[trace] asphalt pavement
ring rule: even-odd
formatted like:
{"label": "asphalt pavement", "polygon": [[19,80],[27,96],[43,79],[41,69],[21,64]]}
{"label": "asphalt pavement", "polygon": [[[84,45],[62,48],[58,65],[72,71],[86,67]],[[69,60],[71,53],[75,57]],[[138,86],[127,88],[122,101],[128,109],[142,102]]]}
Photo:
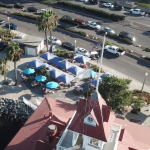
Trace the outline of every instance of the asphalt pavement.
{"label": "asphalt pavement", "polygon": [[[150,64],[146,62],[141,59],[134,57],[125,56],[127,55],[118,58],[115,56],[109,53],[104,53],[104,55],[103,64],[111,68],[119,71],[143,83],[145,71],[146,72],[148,72],[149,74],[146,80],[146,84],[150,86]],[[9,16],[11,21],[12,22],[18,25],[18,30],[27,34],[29,34],[34,36],[43,37],[44,39],[44,34],[43,32],[39,32],[36,26],[35,27],[35,22],[28,19],[23,18],[16,16]],[[58,38],[62,41],[66,41],[74,43],[75,39],[77,40],[76,46],[81,47],[83,47],[88,50],[91,50],[93,46],[94,43],[95,45],[95,42],[91,42],[78,37],[78,36],[67,32],[59,29],[55,29],[53,32],[53,36],[59,37]],[[1,18],[6,20],[7,22],[7,15],[3,14],[5,15],[1,15]]]}

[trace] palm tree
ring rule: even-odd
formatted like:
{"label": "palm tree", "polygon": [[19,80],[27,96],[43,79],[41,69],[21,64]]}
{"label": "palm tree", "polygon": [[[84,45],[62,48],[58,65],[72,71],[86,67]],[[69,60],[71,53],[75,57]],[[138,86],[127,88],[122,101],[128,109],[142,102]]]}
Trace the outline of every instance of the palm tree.
{"label": "palm tree", "polygon": [[41,14],[42,15],[37,17],[37,21],[36,26],[38,26],[38,30],[40,31],[44,31],[45,32],[45,36],[47,48],[47,52],[48,50],[48,45],[47,32],[50,32],[50,44],[52,44],[52,39],[51,41],[52,33],[52,29],[56,28],[57,26],[58,16],[54,13],[52,9],[45,11]]}
{"label": "palm tree", "polygon": [[12,42],[13,43],[9,43],[8,46],[6,50],[6,58],[11,61],[14,62],[14,66],[15,80],[15,85],[19,84],[18,83],[17,78],[17,64],[16,64],[18,60],[19,62],[22,57],[23,50],[21,49],[20,48],[18,43]]}
{"label": "palm tree", "polygon": [[7,84],[6,80],[6,76],[9,71],[8,68],[9,66],[7,64],[7,59],[5,57],[4,59],[0,59],[0,72],[3,77],[4,75],[4,84]]}

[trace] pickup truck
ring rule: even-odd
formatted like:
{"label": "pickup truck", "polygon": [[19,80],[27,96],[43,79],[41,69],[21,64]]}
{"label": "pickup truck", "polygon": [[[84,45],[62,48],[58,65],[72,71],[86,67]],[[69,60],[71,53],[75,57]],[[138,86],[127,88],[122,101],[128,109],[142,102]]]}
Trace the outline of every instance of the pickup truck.
{"label": "pickup truck", "polygon": [[145,12],[141,12],[141,10],[139,9],[130,9],[130,13],[132,14],[141,15],[141,16],[145,15]]}
{"label": "pickup truck", "polygon": [[125,51],[124,51],[120,49],[118,48],[120,47],[114,46],[106,45],[104,49],[104,51],[109,52],[114,54],[118,57],[125,54]]}

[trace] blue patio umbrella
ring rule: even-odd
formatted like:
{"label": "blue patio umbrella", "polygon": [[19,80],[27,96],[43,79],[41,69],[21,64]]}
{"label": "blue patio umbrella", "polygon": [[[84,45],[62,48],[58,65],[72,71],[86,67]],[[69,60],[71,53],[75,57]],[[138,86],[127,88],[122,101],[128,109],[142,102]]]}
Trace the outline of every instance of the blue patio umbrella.
{"label": "blue patio umbrella", "polygon": [[85,56],[80,55],[76,55],[78,56],[74,56],[76,57],[74,58],[77,62],[85,64],[91,60],[91,59]]}
{"label": "blue patio umbrella", "polygon": [[76,78],[68,74],[65,73],[57,77],[57,81],[58,80],[66,84],[70,83],[71,81],[75,79]]}
{"label": "blue patio umbrella", "polygon": [[[89,83],[93,84],[96,88],[97,82],[97,78],[94,79]],[[99,82],[101,82],[101,80],[103,79],[99,78]]]}
{"label": "blue patio umbrella", "polygon": [[42,82],[46,80],[47,78],[47,77],[40,75],[36,76],[35,78],[37,81]]}
{"label": "blue patio umbrella", "polygon": [[40,57],[46,60],[49,60],[55,58],[53,57],[58,57],[53,54],[48,52],[46,53],[42,54]]}
{"label": "blue patio umbrella", "polygon": [[46,85],[47,88],[49,88],[53,89],[58,87],[58,83],[56,82],[55,82],[51,81],[53,82],[48,82]]}
{"label": "blue patio umbrella", "polygon": [[94,77],[96,74],[96,72],[92,70],[91,71],[91,75],[90,73],[91,77]]}
{"label": "blue patio umbrella", "polygon": [[109,77],[113,76],[113,74],[109,72],[107,72],[103,74],[99,77],[104,78],[105,76]]}
{"label": "blue patio umbrella", "polygon": [[24,70],[24,73],[28,75],[32,74],[36,71],[34,69],[28,68]]}
{"label": "blue patio umbrella", "polygon": [[66,70],[72,73],[72,74],[77,75],[85,70],[77,66],[71,66],[71,67]]}

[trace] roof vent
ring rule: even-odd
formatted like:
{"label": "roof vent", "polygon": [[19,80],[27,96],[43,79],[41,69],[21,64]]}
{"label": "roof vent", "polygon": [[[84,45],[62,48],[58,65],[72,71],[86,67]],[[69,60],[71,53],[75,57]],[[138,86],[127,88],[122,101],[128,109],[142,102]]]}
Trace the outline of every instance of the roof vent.
{"label": "roof vent", "polygon": [[55,135],[56,135],[57,131],[57,126],[52,124],[48,126],[47,135],[50,143],[52,140],[53,140]]}
{"label": "roof vent", "polygon": [[24,33],[19,33],[14,37],[17,39],[23,39],[25,35]]}

